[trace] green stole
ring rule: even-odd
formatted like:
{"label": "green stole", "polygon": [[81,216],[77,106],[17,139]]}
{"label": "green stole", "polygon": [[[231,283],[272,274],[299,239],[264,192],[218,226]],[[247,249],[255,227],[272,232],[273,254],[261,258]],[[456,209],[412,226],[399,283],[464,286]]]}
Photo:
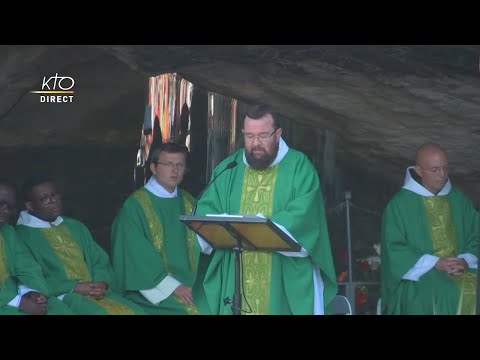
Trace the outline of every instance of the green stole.
{"label": "green stole", "polygon": [[[76,242],[65,224],[61,223],[60,225],[49,228],[39,228],[40,232],[47,240],[50,246],[57,256],[63,265],[67,278],[71,280],[91,282],[92,278],[83,256],[83,252],[78,243]],[[105,309],[108,313],[118,315],[133,315],[133,310],[124,305],[106,297],[99,300],[86,296],[85,297]]]}
{"label": "green stole", "polygon": [[[254,251],[244,250],[242,255],[243,261],[242,267],[243,273],[241,277],[244,283],[244,289],[246,298],[251,299],[252,310],[251,315],[268,314],[270,295],[270,283],[272,260],[272,253],[269,251]],[[278,170],[278,165],[262,170],[254,170],[250,167],[246,167],[244,175],[241,198],[240,213],[245,214],[256,214],[260,212],[267,217],[271,216],[273,208],[273,199]]]}
{"label": "green stole", "polygon": [[[429,226],[433,247],[433,255],[440,257],[445,257],[456,256],[458,253],[458,242],[454,226],[449,200],[447,196],[433,196],[429,197],[423,197],[423,201]],[[476,312],[476,272],[466,270],[463,275],[457,276],[449,276],[449,278],[456,282],[460,291],[459,301],[457,311],[457,315],[474,315]],[[435,315],[437,306],[434,302],[433,306]]]}
{"label": "green stole", "polygon": [[[141,206],[148,224],[150,237],[155,248],[162,258],[163,264],[166,272],[171,276],[170,268],[167,255],[165,250],[163,226],[155,211],[146,189],[142,188],[132,194]],[[186,230],[188,255],[191,270],[195,272],[197,264],[194,247],[194,232],[187,228]],[[184,307],[186,312],[191,315],[198,315],[200,310],[194,305],[183,304],[176,296],[172,297]],[[193,199],[186,196],[182,192],[182,196],[184,207],[184,213],[190,213],[193,207]]]}
{"label": "green stole", "polygon": [[3,289],[6,285],[6,281],[9,276],[9,273],[7,265],[7,260],[6,247],[5,240],[1,232],[0,233],[0,285]]}

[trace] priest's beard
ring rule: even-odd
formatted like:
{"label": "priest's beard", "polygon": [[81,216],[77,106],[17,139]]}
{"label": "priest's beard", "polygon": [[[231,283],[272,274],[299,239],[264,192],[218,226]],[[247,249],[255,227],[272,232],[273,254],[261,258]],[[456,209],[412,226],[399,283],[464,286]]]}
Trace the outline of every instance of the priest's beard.
{"label": "priest's beard", "polygon": [[[246,155],[247,162],[253,169],[258,170],[262,170],[268,168],[270,164],[274,161],[278,153],[279,147],[279,143],[277,143],[273,146],[271,154],[266,149],[261,146],[257,146],[252,148],[248,151],[245,152],[245,157]],[[254,157],[253,152],[255,150],[259,150],[263,151],[263,155],[258,158]]]}

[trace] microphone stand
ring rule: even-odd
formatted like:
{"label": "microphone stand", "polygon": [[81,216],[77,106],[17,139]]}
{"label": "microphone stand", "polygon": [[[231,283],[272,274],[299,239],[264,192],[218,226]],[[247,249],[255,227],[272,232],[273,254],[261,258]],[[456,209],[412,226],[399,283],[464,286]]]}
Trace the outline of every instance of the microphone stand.
{"label": "microphone stand", "polygon": [[[237,236],[236,237],[234,233],[234,237],[237,238],[237,245],[232,249],[235,253],[235,292],[233,296],[233,303],[232,308],[234,315],[241,315],[241,299],[240,284],[241,264],[240,257],[242,250],[241,243]],[[193,208],[192,207],[191,216],[195,215],[198,203],[200,199],[209,186],[215,182],[219,177],[223,173],[227,170],[231,169],[237,166],[238,163],[234,160],[233,160],[209,182],[207,186],[202,190],[197,199]],[[231,302],[231,300],[227,297],[224,301],[225,306]]]}
{"label": "microphone stand", "polygon": [[235,288],[233,296],[233,304],[232,308],[233,312],[233,315],[241,315],[242,302],[241,293],[241,256],[242,248],[239,240],[237,238],[237,246],[233,248],[235,255]]}
{"label": "microphone stand", "polygon": [[347,298],[350,302],[352,309],[352,314],[355,314],[355,286],[353,282],[352,254],[351,233],[350,215],[351,197],[351,192],[346,190],[345,194],[346,216],[347,243],[348,261],[348,282],[346,286],[346,290],[345,293]]}
{"label": "microphone stand", "polygon": [[233,302],[229,297],[223,298],[224,305],[232,304],[232,309],[233,315],[241,315],[242,304],[241,283],[241,277],[242,272],[241,267],[241,254],[243,250],[240,238],[241,236],[233,227],[228,224],[225,224],[225,228],[236,240],[236,245],[231,249],[235,254],[235,264],[234,287]]}

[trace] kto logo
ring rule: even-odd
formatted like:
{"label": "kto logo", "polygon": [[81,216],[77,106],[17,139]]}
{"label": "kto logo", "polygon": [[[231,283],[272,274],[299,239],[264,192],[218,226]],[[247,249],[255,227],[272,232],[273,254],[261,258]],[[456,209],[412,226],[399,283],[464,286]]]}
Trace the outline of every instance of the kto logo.
{"label": "kto logo", "polygon": [[40,96],[40,102],[60,103],[64,103],[73,102],[73,97],[74,91],[72,90],[75,84],[74,78],[67,76],[58,76],[58,72],[54,76],[49,77],[51,78],[43,77],[42,88],[43,89],[35,91],[31,91],[31,93],[40,94],[45,94]]}

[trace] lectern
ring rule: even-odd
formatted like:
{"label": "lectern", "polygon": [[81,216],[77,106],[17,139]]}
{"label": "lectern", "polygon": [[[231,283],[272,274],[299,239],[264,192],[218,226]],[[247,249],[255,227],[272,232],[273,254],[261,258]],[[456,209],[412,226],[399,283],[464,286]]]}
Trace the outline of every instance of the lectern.
{"label": "lectern", "polygon": [[243,250],[250,250],[296,252],[301,251],[301,246],[294,240],[271,221],[267,218],[251,215],[205,215],[201,216],[187,215],[181,215],[180,220],[201,237],[215,249],[232,250],[235,254],[235,292],[233,295],[233,303],[232,310],[234,315],[240,315],[242,310],[240,286],[241,282],[241,266],[240,255]]}

